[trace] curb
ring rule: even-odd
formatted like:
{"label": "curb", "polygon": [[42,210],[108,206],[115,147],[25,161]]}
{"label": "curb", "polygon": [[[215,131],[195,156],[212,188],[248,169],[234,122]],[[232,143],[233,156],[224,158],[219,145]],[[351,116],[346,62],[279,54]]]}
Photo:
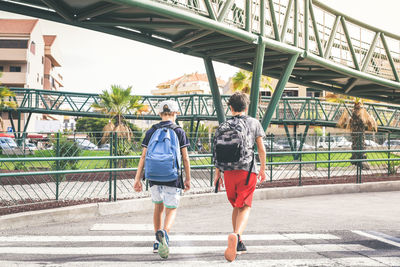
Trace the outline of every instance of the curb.
{"label": "curb", "polygon": [[[154,206],[149,198],[140,198],[142,199],[124,200],[115,202],[88,204],[37,211],[26,212],[0,216],[0,230],[7,230],[30,226],[38,226],[51,223],[70,222],[76,222],[85,219],[95,218],[99,216],[113,215],[151,210]],[[396,191],[400,191],[400,181],[390,181],[388,182],[378,182],[359,184],[341,184],[319,185],[313,185],[297,187],[287,187],[273,188],[257,189],[254,194],[254,200],[282,199],[321,195],[357,193],[377,192]],[[215,203],[220,203],[227,202],[225,192],[221,192],[216,194],[210,193],[182,196],[180,204],[181,207],[193,207]]]}

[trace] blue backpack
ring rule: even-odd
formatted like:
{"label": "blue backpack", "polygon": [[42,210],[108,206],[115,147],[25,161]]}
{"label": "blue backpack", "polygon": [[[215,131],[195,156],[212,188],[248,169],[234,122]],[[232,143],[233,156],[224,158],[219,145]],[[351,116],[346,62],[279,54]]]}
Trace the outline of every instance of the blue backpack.
{"label": "blue backpack", "polygon": [[179,171],[181,164],[181,155],[178,137],[174,130],[180,126],[172,124],[173,125],[163,126],[158,124],[152,126],[156,129],[149,142],[147,149],[145,161],[145,178],[151,181],[162,182],[168,182],[176,180],[179,175]]}

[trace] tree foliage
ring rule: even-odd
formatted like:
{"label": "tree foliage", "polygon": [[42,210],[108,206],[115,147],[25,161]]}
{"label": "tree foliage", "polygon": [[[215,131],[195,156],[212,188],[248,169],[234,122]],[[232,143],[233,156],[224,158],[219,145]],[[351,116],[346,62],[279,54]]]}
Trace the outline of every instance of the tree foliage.
{"label": "tree foliage", "polygon": [[[4,122],[1,116],[1,112],[7,107],[14,109],[18,108],[17,107],[17,103],[14,101],[6,100],[7,98],[14,97],[15,95],[15,93],[9,90],[10,89],[4,86],[1,86],[1,81],[0,83],[0,121],[1,131],[4,131]],[[2,76],[2,72],[0,72],[0,79]]]}
{"label": "tree foliage", "polygon": [[[106,125],[109,124],[110,120],[106,118],[101,118],[81,117],[83,118],[79,118],[76,122],[76,132],[87,132],[91,134],[91,137],[95,139],[95,144],[99,144],[103,136],[103,130]],[[131,132],[133,137],[141,137],[143,133],[143,130],[134,124],[127,121],[123,121],[127,125]],[[115,126],[115,120],[112,120],[112,121]]]}
{"label": "tree foliage", "polygon": [[[354,103],[351,113],[346,109],[342,114],[337,124],[338,127],[350,130],[352,139],[352,150],[365,150],[365,131],[377,131],[377,125],[376,121],[372,115],[363,107],[363,103],[367,100],[357,97],[348,96],[337,94],[329,94],[325,97],[327,101],[332,102],[341,103],[345,105],[347,100],[352,100]],[[353,151],[351,159],[366,159],[366,153],[354,152]],[[364,169],[369,169],[369,165],[365,162],[362,164]],[[352,162],[352,164],[357,164],[356,162]]]}
{"label": "tree foliage", "polygon": [[[231,86],[232,91],[241,91],[247,94],[250,94],[251,90],[252,79],[253,73],[249,71],[241,69],[232,77],[232,81]],[[264,89],[269,89],[273,93],[273,89],[271,85],[272,82],[270,77],[269,77],[262,75],[261,78],[260,83],[260,87]]]}
{"label": "tree foliage", "polygon": [[111,88],[110,92],[105,90],[103,92],[100,96],[100,103],[96,103],[91,106],[103,113],[108,114],[110,118],[108,123],[104,126],[103,130],[103,134],[102,143],[106,142],[109,138],[110,132],[116,132],[118,136],[130,139],[132,135],[132,131],[127,124],[124,115],[129,114],[138,114],[147,108],[144,105],[139,103],[141,97],[139,96],[132,95],[132,87],[122,88],[121,86],[113,85]]}

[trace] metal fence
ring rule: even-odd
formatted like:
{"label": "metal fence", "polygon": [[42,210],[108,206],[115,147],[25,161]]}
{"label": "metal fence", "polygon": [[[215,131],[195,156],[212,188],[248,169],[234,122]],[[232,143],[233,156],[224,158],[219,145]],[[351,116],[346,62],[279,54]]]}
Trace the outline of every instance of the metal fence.
{"label": "metal fence", "polygon": [[[0,214],[36,209],[93,202],[112,201],[149,196],[148,188],[143,180],[145,192],[137,193],[133,191],[133,183],[141,153],[141,141],[144,133],[134,133],[129,137],[122,137],[121,134],[111,133],[101,143],[102,133],[63,133],[41,134],[24,133],[12,135],[0,134],[0,146],[2,154],[0,156]],[[400,165],[400,136],[385,133],[365,134],[365,149],[352,150],[351,134],[347,134],[321,136],[313,135],[304,136],[298,135],[290,137],[282,135],[268,135],[264,143],[267,154],[267,181],[260,186],[267,187],[276,186],[350,182],[357,183],[380,180],[397,179],[398,166]],[[191,181],[192,193],[211,192],[213,180],[212,136],[206,132],[202,134],[188,134],[190,141],[189,154],[191,165]],[[365,157],[354,157],[357,153]]]}

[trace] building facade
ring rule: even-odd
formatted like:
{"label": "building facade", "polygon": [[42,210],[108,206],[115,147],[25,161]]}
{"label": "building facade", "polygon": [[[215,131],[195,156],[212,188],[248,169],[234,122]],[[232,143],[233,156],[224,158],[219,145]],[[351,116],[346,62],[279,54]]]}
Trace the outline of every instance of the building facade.
{"label": "building facade", "polygon": [[[207,75],[205,74],[200,74],[196,72],[191,74],[186,74],[182,76],[175,79],[164,82],[157,85],[157,89],[150,92],[154,95],[176,95],[199,94],[211,94],[211,91]],[[225,86],[225,81],[217,77],[217,81],[221,94],[222,92],[224,84]]]}
{"label": "building facade", "polygon": [[[61,65],[61,57],[57,45],[57,37],[54,35],[43,35],[40,25],[40,20],[36,19],[0,19],[0,71],[2,75],[0,82],[2,86],[21,88],[27,88],[51,90],[57,90],[63,87],[63,78],[59,72]],[[38,114],[32,114],[30,121],[26,130],[29,132],[39,131],[36,126],[36,121],[45,120],[62,120],[62,116],[49,116]],[[12,124],[9,119],[9,114],[3,113],[4,127],[3,131],[9,130]],[[21,114],[21,122],[24,126],[29,114]],[[24,127],[20,127],[21,132]],[[18,131],[18,129],[13,130]]]}

